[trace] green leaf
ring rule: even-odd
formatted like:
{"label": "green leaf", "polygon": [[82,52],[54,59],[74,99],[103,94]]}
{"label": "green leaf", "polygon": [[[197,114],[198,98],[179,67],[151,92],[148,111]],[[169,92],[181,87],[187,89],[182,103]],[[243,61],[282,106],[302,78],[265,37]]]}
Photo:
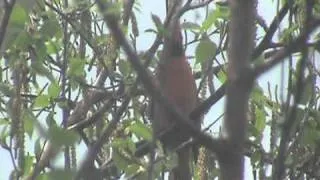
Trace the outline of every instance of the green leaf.
{"label": "green leaf", "polygon": [[128,131],[133,133],[139,137],[140,137],[146,140],[150,140],[151,142],[152,138],[152,132],[150,128],[151,127],[149,127],[145,124],[144,124],[139,121],[134,121],[134,123],[132,123],[132,124],[128,126],[126,130],[128,130]]}
{"label": "green leaf", "polygon": [[206,19],[202,24],[201,28],[202,32],[204,32],[208,30],[216,20],[217,18],[217,16],[214,10],[212,11],[211,11]]}
{"label": "green leaf", "polygon": [[118,169],[123,169],[127,168],[128,164],[129,164],[127,160],[116,150],[114,152],[113,150],[112,157],[112,158],[115,164]]}
{"label": "green leaf", "polygon": [[310,147],[315,148],[317,144],[317,140],[318,142],[320,139],[320,132],[315,129],[316,128],[309,125],[311,124],[306,124],[308,125],[304,126],[302,136],[302,144],[307,145]]}
{"label": "green leaf", "polygon": [[24,160],[24,170],[26,174],[29,174],[31,171],[33,167],[34,157],[29,155],[25,155]]}
{"label": "green leaf", "polygon": [[217,6],[217,8],[211,11],[206,19],[202,24],[201,29],[202,32],[206,32],[213,24],[217,22],[218,18],[219,19],[227,20],[229,17],[230,12],[229,8],[222,6]]}
{"label": "green leaf", "polygon": [[52,74],[44,65],[41,61],[36,61],[38,62],[32,62],[31,67],[34,72],[42,76],[46,76],[50,81],[54,81],[54,78]]}
{"label": "green leaf", "polygon": [[47,107],[50,103],[50,97],[47,95],[41,94],[43,95],[39,95],[35,100],[35,102],[34,106],[37,107]]}
{"label": "green leaf", "polygon": [[260,107],[265,105],[265,101],[266,99],[263,93],[263,89],[258,85],[260,84],[256,84],[253,89],[251,94],[252,94],[251,96],[256,105],[258,105]]}
{"label": "green leaf", "polygon": [[255,123],[255,128],[256,128],[258,132],[262,133],[262,132],[264,129],[266,125],[266,115],[263,110],[259,109],[261,108],[256,108],[255,111],[255,117],[256,115],[255,120],[256,120]]}
{"label": "green leaf", "polygon": [[217,18],[220,19],[227,20],[229,18],[230,14],[230,10],[228,6],[217,6],[217,10],[215,11],[217,14]]}
{"label": "green leaf", "polygon": [[25,33],[25,29],[24,28],[26,23],[28,19],[28,15],[24,8],[18,3],[14,6],[14,7],[12,11],[8,25],[5,42],[5,46],[8,48],[12,48],[11,47],[16,41],[18,37],[19,39],[21,33]]}
{"label": "green leaf", "polygon": [[249,124],[248,129],[248,133],[249,131],[248,136],[249,137],[255,137],[256,138],[260,136],[261,134],[257,129],[255,126],[256,125]]}
{"label": "green leaf", "polygon": [[49,177],[49,176],[48,172],[44,173],[43,173],[38,176],[36,180],[50,180]]}
{"label": "green leaf", "polygon": [[85,74],[84,68],[85,66],[86,61],[80,58],[72,58],[71,57],[68,71],[68,75],[73,76],[84,76]]}
{"label": "green leaf", "polygon": [[6,83],[0,82],[0,91],[4,96],[8,96],[10,97],[14,95],[14,90],[12,86],[8,83]]}
{"label": "green leaf", "polygon": [[290,42],[292,38],[296,38],[294,37],[297,33],[294,32],[297,31],[299,29],[299,25],[297,24],[293,24],[288,28],[283,29],[280,33],[281,33],[280,36],[280,41],[286,43]]}
{"label": "green leaf", "polygon": [[46,49],[46,53],[49,54],[54,54],[58,53],[61,48],[62,47],[64,46],[61,45],[61,41],[54,40],[50,40],[46,42],[45,43]]}
{"label": "green leaf", "polygon": [[66,129],[61,128],[57,126],[51,126],[49,129],[49,137],[52,141],[53,143],[56,147],[60,147],[64,145],[66,146],[73,145],[79,138],[77,134],[75,132],[66,130]]}
{"label": "green leaf", "polygon": [[0,118],[0,126],[7,125],[9,125],[9,119],[7,118]]}
{"label": "green leaf", "polygon": [[130,74],[130,72],[131,68],[129,63],[127,63],[129,62],[122,59],[119,61],[119,71],[123,74],[121,75],[126,76]]}
{"label": "green leaf", "polygon": [[159,17],[153,14],[150,16],[152,17],[152,21],[153,21],[158,31],[159,32],[163,32],[164,31],[164,27]]}
{"label": "green leaf", "polygon": [[[120,17],[121,15],[122,3],[118,2],[112,2],[114,3],[110,3],[108,4],[109,8],[108,6],[108,11],[104,13],[106,13],[116,17]],[[104,3],[109,3],[106,1],[104,1]]]}
{"label": "green leaf", "polygon": [[25,8],[22,7],[21,4],[16,4],[13,9],[11,14],[9,24],[12,25],[16,25],[22,27],[24,26],[28,19],[28,15],[25,9]]}
{"label": "green leaf", "polygon": [[200,42],[196,48],[196,53],[195,51],[196,57],[196,63],[198,63],[203,64],[201,63],[205,62],[211,58],[213,58],[215,56],[217,48],[216,44],[207,37],[209,36],[204,35]]}
{"label": "green leaf", "polygon": [[57,19],[56,18],[57,16],[53,14],[48,14],[48,20],[44,21],[43,25],[40,29],[40,33],[50,38],[55,37],[57,34],[60,35],[62,34],[60,25]]}
{"label": "green leaf", "polygon": [[43,63],[46,58],[47,54],[48,56],[47,51],[47,49],[45,44],[43,40],[44,39],[36,39],[34,43],[36,54],[37,60],[36,58],[38,64],[39,63]]}
{"label": "green leaf", "polygon": [[143,32],[150,33],[158,34],[157,33],[157,31],[153,29],[149,29],[151,28],[147,29]]}
{"label": "green leaf", "polygon": [[0,138],[0,142],[1,146],[4,146],[9,147],[6,140],[7,140],[7,136],[8,138],[10,134],[10,130],[9,126],[5,126],[1,128],[0,129],[1,129]]}
{"label": "green leaf", "polygon": [[259,151],[254,151],[251,156],[251,160],[250,158],[252,164],[256,164],[257,162],[261,161],[261,155]]}
{"label": "green leaf", "polygon": [[59,96],[60,92],[60,88],[59,84],[55,81],[51,83],[48,88],[48,93],[49,97],[53,98],[57,98]]}
{"label": "green leaf", "polygon": [[26,49],[31,43],[32,45],[32,40],[33,40],[28,32],[24,31],[22,32],[21,32],[18,34],[17,35],[15,40],[14,43],[16,47],[17,48],[22,49]]}
{"label": "green leaf", "polygon": [[218,71],[220,72],[217,73],[217,77],[220,82],[222,83],[226,82],[227,78],[226,72],[224,68],[220,68],[222,69]]}
{"label": "green leaf", "polygon": [[112,144],[112,148],[113,147],[121,149],[127,149],[131,151],[131,152],[135,152],[136,150],[136,149],[135,145],[132,140],[128,138],[126,139],[118,139],[120,138],[116,139],[112,142],[111,146]]}
{"label": "green leaf", "polygon": [[135,164],[130,164],[132,165],[129,165],[125,168],[126,176],[129,177],[132,175],[134,175],[138,173],[140,168],[139,165]]}

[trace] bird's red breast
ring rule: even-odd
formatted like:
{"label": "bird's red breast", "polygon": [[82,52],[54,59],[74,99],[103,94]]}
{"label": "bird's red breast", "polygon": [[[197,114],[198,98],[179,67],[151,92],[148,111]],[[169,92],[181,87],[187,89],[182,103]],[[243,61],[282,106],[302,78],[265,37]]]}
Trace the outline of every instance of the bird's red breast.
{"label": "bird's red breast", "polygon": [[[197,104],[197,91],[195,81],[193,77],[191,69],[184,55],[179,57],[172,57],[172,59],[165,62],[166,63],[159,64],[157,75],[158,83],[160,89],[170,102],[176,106],[176,108],[187,115],[189,115],[196,106]],[[154,108],[154,129],[156,132],[156,134],[161,132],[165,130],[175,124],[174,117],[156,102],[155,101]],[[171,132],[166,134],[162,139],[163,143],[167,146],[174,148],[180,144],[188,138],[188,133],[184,131],[185,130],[177,125]],[[196,122],[194,123],[200,126],[200,123]]]}

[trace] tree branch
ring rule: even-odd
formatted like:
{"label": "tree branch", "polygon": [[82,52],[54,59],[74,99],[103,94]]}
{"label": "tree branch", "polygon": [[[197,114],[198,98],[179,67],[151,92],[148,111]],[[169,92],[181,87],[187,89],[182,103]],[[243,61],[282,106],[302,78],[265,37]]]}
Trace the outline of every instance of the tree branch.
{"label": "tree branch", "polygon": [[253,51],[256,32],[255,19],[256,21],[256,10],[257,0],[231,0],[233,1],[228,1],[230,6],[231,12],[229,32],[229,42],[228,57],[229,61],[227,74],[229,82],[226,87],[226,101],[224,125],[224,134],[227,141],[232,147],[221,156],[218,155],[218,159],[220,167],[221,179],[228,180],[230,179],[235,180],[243,180],[244,176],[244,158],[243,154],[244,148],[244,144],[246,137],[248,120],[247,119],[249,97],[254,80],[250,68],[250,61]]}
{"label": "tree branch", "polygon": [[263,64],[259,65],[256,66],[253,71],[253,75],[256,77],[260,76],[261,75],[272,68],[279,63],[283,61],[285,57],[289,56],[290,54],[299,50],[305,46],[307,47],[306,40],[311,33],[315,30],[317,29],[317,28],[320,24],[320,19],[316,19],[316,20],[310,22],[310,28],[309,28],[295,40],[292,42],[286,47],[280,50],[275,54],[273,55],[269,61]]}
{"label": "tree branch", "polygon": [[178,15],[179,17],[183,15],[186,12],[190,10],[191,10],[203,7],[209,5],[212,1],[213,3],[213,0],[209,0],[203,1],[193,5],[191,5],[192,0],[188,0],[186,3],[181,9],[178,13]]}
{"label": "tree branch", "polygon": [[263,39],[260,43],[255,49],[253,53],[253,60],[257,58],[264,50],[268,48],[271,42],[273,36],[276,31],[277,30],[280,23],[287,13],[289,9],[289,4],[287,1],[281,9],[279,13],[273,20],[266,34]]}
{"label": "tree branch", "polygon": [[2,52],[2,44],[4,40],[7,28],[10,18],[13,8],[15,4],[16,0],[3,0],[4,2],[4,14],[1,22],[0,33],[0,49]]}

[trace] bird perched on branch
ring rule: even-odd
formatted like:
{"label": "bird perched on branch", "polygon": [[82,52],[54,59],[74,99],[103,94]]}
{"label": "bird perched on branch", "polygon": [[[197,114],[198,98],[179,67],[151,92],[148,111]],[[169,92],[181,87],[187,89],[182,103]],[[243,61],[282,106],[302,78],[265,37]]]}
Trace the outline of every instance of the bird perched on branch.
{"label": "bird perched on branch", "polygon": [[[193,77],[191,69],[186,59],[182,40],[183,41],[179,19],[178,15],[174,15],[164,35],[163,48],[162,53],[156,74],[156,78],[158,83],[158,87],[162,92],[175,107],[184,114],[189,115],[196,106],[198,101],[197,94],[197,90],[194,78]],[[166,149],[174,149],[190,138],[190,133],[188,132],[182,127],[175,122],[177,122],[172,114],[165,110],[163,106],[156,101],[154,101],[152,107],[152,126],[156,136],[164,132],[164,134],[160,136],[160,139]],[[170,176],[177,180],[187,180],[191,179],[190,165],[192,154],[190,145],[177,150],[178,160],[178,166],[173,171]],[[201,120],[193,120],[193,124],[200,129],[201,124]]]}

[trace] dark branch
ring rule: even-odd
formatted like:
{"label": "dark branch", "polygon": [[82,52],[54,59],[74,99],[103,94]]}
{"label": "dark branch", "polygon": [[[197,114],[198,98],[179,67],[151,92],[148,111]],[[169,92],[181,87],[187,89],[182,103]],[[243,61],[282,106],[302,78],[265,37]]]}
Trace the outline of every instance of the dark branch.
{"label": "dark branch", "polygon": [[276,31],[277,30],[280,23],[287,13],[289,9],[289,4],[287,1],[282,8],[279,13],[273,20],[268,30],[268,31],[261,42],[260,43],[255,49],[253,53],[253,60],[260,56],[265,49],[269,48],[269,46],[271,42],[273,36]]}
{"label": "dark branch", "polygon": [[270,60],[266,63],[261,65],[256,66],[256,67],[253,72],[254,76],[257,77],[261,75],[272,68],[279,63],[283,61],[285,57],[289,56],[290,54],[299,50],[304,47],[308,47],[308,44],[307,46],[306,41],[308,37],[320,24],[320,19],[316,20],[312,21],[314,22],[310,22],[310,28],[309,28],[295,40],[292,42],[286,47],[282,49],[272,56]]}
{"label": "dark branch", "polygon": [[2,50],[2,44],[5,37],[6,32],[9,21],[13,8],[15,4],[16,0],[4,0],[4,7],[5,11],[1,22],[0,33],[0,50]]}

